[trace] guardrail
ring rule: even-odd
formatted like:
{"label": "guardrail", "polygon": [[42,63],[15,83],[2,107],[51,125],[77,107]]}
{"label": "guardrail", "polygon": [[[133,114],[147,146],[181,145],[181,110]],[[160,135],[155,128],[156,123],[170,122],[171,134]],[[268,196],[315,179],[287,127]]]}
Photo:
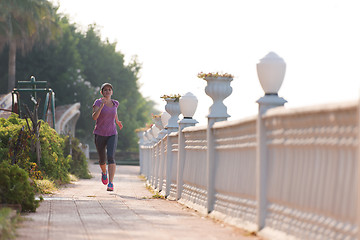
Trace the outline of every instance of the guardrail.
{"label": "guardrail", "polygon": [[[250,231],[254,231],[266,239],[360,239],[359,226],[360,208],[358,196],[359,190],[360,114],[358,101],[286,110],[283,106],[286,101],[275,94],[267,94],[259,100],[259,115],[235,121],[226,121],[227,117],[226,109],[210,109],[207,126],[194,126],[196,121],[189,124],[189,118],[180,120],[177,128],[169,125],[160,126],[155,132],[153,127],[145,132],[139,132],[140,170],[153,188],[171,200],[176,200],[199,211]],[[168,112],[173,116],[180,113]],[[166,134],[154,134],[160,131]]]}

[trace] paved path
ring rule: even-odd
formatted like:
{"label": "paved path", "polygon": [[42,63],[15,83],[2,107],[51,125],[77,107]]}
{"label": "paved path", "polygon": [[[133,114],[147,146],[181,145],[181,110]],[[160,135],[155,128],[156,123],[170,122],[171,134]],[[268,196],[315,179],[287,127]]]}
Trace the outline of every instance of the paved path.
{"label": "paved path", "polygon": [[164,239],[168,240],[177,239],[201,239],[205,240],[220,239],[254,240],[259,238],[250,236],[241,230],[206,217],[176,202],[162,199],[152,199],[152,193],[145,188],[145,183],[138,175],[140,167],[132,166],[117,166],[117,172],[114,182],[115,192],[106,192],[106,186],[101,184],[99,166],[91,163],[89,167],[94,178],[87,180],[81,180],[65,187],[51,196],[47,196],[35,213],[25,214],[26,221],[22,222],[20,227],[17,231],[18,239],[48,240],[97,239],[109,240],[114,239],[154,239],[159,240]]}

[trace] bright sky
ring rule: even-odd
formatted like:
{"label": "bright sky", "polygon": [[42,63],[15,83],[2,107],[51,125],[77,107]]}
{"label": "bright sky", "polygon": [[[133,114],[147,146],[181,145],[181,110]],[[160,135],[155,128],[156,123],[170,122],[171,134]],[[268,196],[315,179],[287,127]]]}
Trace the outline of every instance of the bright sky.
{"label": "bright sky", "polygon": [[233,92],[224,102],[231,116],[230,121],[256,114],[258,106],[255,102],[264,94],[257,77],[256,63],[272,50],[283,58],[287,65],[286,76],[278,95],[287,100],[286,108],[359,99],[360,88],[360,1],[356,0],[240,0],[152,0],[52,0],[60,4],[60,12],[66,13],[70,19],[86,29],[87,25],[94,23],[101,27],[101,35],[112,42],[116,41],[118,50],[124,54],[127,61],[135,54],[143,65],[140,81],[143,95],[157,102],[159,110],[164,111],[165,102],[159,97],[164,94],[183,94],[190,92],[197,96],[199,103],[194,117],[203,125],[207,122],[206,116],[213,100],[205,94],[206,81],[196,77],[198,72],[214,72],[218,71],[232,73],[235,77],[231,84]]}

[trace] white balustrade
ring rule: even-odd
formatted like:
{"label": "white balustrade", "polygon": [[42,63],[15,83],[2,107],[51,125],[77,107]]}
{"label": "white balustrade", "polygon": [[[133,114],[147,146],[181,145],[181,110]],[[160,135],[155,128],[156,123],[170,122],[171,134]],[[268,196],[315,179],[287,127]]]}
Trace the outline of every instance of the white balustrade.
{"label": "white balustrade", "polygon": [[200,127],[188,127],[183,130],[186,156],[186,160],[184,161],[183,172],[183,191],[181,197],[179,201],[201,212],[207,213],[207,167],[206,169],[207,161],[207,153],[206,126],[202,126]]}
{"label": "white balustrade", "polygon": [[174,124],[174,119],[178,118],[181,110],[166,110],[171,116],[166,126],[172,129],[163,137],[154,142],[149,130],[143,134],[144,141],[140,142],[140,161],[142,172],[153,188],[158,190],[169,199],[176,200],[194,209],[250,231],[255,231],[266,239],[359,239],[360,233],[360,200],[358,200],[359,189],[360,127],[360,105],[358,101],[292,109],[282,107],[287,101],[277,95],[285,74],[286,63],[274,53],[269,53],[257,65],[259,79],[264,90],[265,95],[259,99],[259,115],[235,121],[224,121],[229,117],[221,101],[231,93],[229,89],[231,80],[227,79],[227,90],[220,94],[215,92],[216,86],[207,87],[206,91],[214,100],[208,116],[209,120],[207,126],[197,126],[181,125],[183,120],[190,120],[193,114],[188,114],[187,110],[181,109],[185,118]]}

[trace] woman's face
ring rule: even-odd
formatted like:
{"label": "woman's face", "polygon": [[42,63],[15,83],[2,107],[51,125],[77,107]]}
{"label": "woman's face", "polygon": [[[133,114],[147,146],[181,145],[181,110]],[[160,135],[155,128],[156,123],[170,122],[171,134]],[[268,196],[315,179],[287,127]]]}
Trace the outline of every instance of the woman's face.
{"label": "woman's face", "polygon": [[104,97],[111,96],[113,92],[112,88],[109,86],[105,86],[102,91],[102,94]]}

